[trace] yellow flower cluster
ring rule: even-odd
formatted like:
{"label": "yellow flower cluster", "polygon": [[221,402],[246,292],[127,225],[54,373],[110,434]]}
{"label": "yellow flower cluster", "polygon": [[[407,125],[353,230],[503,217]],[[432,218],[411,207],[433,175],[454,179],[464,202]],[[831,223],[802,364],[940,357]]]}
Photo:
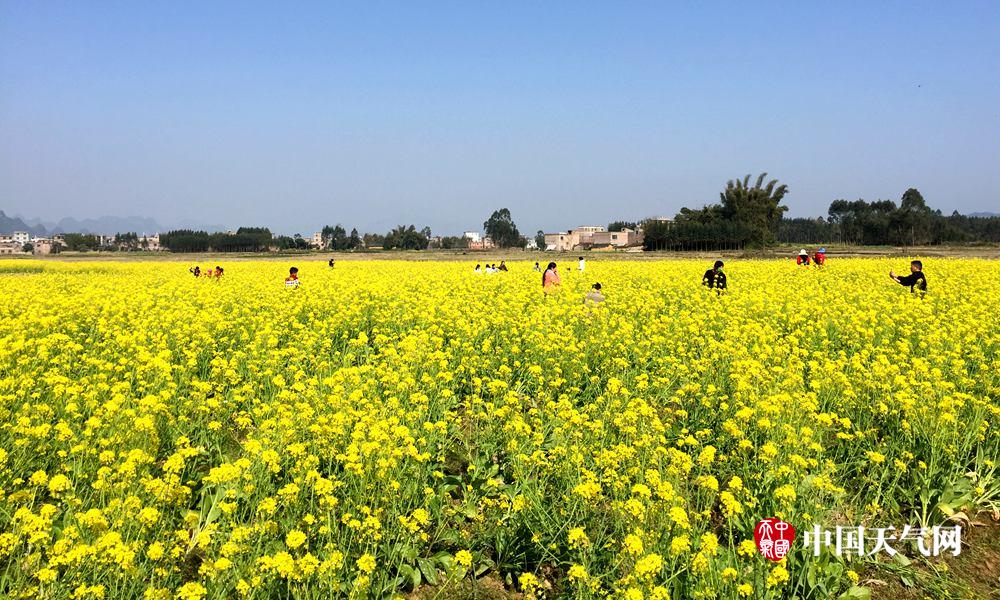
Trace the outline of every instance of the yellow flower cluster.
{"label": "yellow flower cluster", "polygon": [[[0,262],[0,549],[1,595],[17,598],[385,597],[490,574],[527,598],[563,592],[581,597],[716,598],[817,596],[797,573],[810,558],[796,554],[778,565],[762,559],[752,541],[753,525],[765,516],[786,519],[802,531],[829,517],[895,525],[943,520],[942,490],[970,490],[962,501],[971,506],[997,496],[998,420],[999,265],[993,261],[925,260],[930,292],[921,300],[888,279],[890,260],[832,260],[823,269],[799,270],[784,261],[733,261],[727,267],[730,289],[721,295],[699,286],[703,261],[589,261],[586,276],[568,269],[558,292],[544,295],[532,262],[509,262],[509,273],[475,278],[467,262],[340,261],[335,270],[303,258],[298,289],[283,286],[287,262],[233,262],[222,279],[195,279],[180,262]],[[607,299],[599,306],[583,306],[583,295],[599,279]],[[846,574],[823,589],[826,594],[856,583]]]}

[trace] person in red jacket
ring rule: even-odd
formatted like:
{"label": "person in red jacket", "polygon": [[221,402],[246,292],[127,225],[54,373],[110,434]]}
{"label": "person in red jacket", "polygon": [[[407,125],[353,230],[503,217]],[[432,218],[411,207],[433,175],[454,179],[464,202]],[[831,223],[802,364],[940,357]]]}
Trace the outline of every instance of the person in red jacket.
{"label": "person in red jacket", "polygon": [[796,261],[797,265],[803,265],[808,266],[810,263],[810,259],[808,254],[805,249],[801,249],[797,257]]}
{"label": "person in red jacket", "polygon": [[817,267],[822,267],[825,263],[825,255],[826,251],[825,248],[821,248],[814,254],[814,262]]}

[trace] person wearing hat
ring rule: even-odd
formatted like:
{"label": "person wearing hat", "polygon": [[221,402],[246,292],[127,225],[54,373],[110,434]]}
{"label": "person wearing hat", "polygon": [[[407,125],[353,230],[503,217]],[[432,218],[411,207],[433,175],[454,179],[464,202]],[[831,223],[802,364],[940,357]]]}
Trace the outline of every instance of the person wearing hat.
{"label": "person wearing hat", "polygon": [[703,276],[702,283],[710,289],[715,289],[720,292],[726,289],[727,285],[726,275],[723,271],[724,262],[720,260],[716,260],[712,269],[707,270]]}
{"label": "person wearing hat", "polygon": [[808,254],[805,249],[801,249],[797,257],[797,265],[803,265],[808,266],[810,263],[810,259]]}
{"label": "person wearing hat", "polygon": [[825,247],[821,247],[814,255],[814,260],[815,266],[820,267],[824,265],[825,261],[825,256],[826,252]]}

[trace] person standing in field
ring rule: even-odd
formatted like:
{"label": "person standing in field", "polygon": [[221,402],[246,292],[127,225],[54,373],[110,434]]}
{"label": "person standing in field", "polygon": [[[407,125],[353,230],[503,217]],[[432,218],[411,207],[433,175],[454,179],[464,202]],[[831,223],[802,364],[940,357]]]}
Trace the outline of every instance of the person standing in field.
{"label": "person standing in field", "polygon": [[195,265],[193,268],[189,268],[189,272],[193,274],[196,278],[200,277],[201,273],[200,266]]}
{"label": "person standing in field", "polygon": [[578,269],[581,273],[584,272],[586,264],[585,263],[585,258],[582,256],[579,257]]}
{"label": "person standing in field", "polygon": [[721,292],[727,288],[727,280],[726,275],[723,270],[724,262],[720,260],[716,260],[712,269],[707,270],[703,276],[702,283],[710,289],[715,289]]}
{"label": "person standing in field", "polygon": [[541,272],[542,270],[538,261],[536,261],[534,267],[534,271],[537,272]]}
{"label": "person standing in field", "polygon": [[474,273],[479,274],[483,273],[482,272],[482,270],[480,264],[476,264],[475,268],[474,269]]}
{"label": "person standing in field", "polygon": [[546,293],[553,291],[561,285],[561,279],[558,273],[556,263],[554,262],[550,262],[547,267],[543,275],[542,281],[543,289]]}
{"label": "person standing in field", "polygon": [[334,268],[335,264],[335,262],[333,258],[330,258],[328,262],[329,269],[330,268]]}
{"label": "person standing in field", "polygon": [[910,264],[911,275],[903,277],[898,276],[891,269],[889,275],[892,280],[904,286],[910,286],[911,293],[916,293],[923,297],[927,290],[927,281],[922,269],[922,262],[919,260],[913,260]]}
{"label": "person standing in field", "polygon": [[504,260],[502,260],[498,268],[499,271],[508,272],[508,269],[506,265]]}
{"label": "person standing in field", "polygon": [[816,267],[821,267],[825,264],[826,252],[826,248],[821,248],[814,254],[814,263]]}
{"label": "person standing in field", "polygon": [[797,265],[802,265],[807,266],[810,264],[810,260],[809,255],[805,249],[801,249],[797,257],[796,261]]}
{"label": "person standing in field", "polygon": [[293,288],[297,288],[300,284],[298,276],[298,269],[294,266],[289,269],[289,276],[285,279],[284,283],[286,287]]}
{"label": "person standing in field", "polygon": [[216,266],[215,269],[214,273],[214,277],[218,279],[222,277],[224,272],[223,268],[220,266]]}

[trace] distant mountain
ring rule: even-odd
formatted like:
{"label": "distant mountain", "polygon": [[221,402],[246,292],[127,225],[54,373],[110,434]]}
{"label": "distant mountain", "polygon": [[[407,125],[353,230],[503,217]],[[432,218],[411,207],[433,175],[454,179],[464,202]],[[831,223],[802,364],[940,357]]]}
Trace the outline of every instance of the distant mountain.
{"label": "distant mountain", "polygon": [[0,234],[9,235],[16,231],[25,231],[34,236],[39,236],[43,237],[47,235],[46,227],[39,225],[30,225],[22,219],[18,217],[9,217],[0,209]]}
{"label": "distant mountain", "polygon": [[969,214],[966,216],[975,217],[985,218],[994,217],[1000,217],[1000,213],[988,212],[974,212]]}
{"label": "distant mountain", "polygon": [[204,231],[208,233],[225,232],[231,228],[224,225],[199,223],[190,219],[184,219],[174,223],[164,230],[170,230],[185,229],[197,231]]}
{"label": "distant mountain", "polygon": [[81,233],[110,235],[121,232],[135,232],[139,234],[151,234],[159,232],[163,229],[155,220],[149,218],[135,217],[117,217],[105,216],[95,219],[91,218],[79,220],[67,217],[60,220],[52,229],[51,233]]}
{"label": "distant mountain", "polygon": [[78,233],[112,235],[117,233],[132,232],[140,234],[154,234],[176,229],[189,229],[206,231],[210,233],[229,230],[225,225],[199,223],[190,219],[186,219],[165,226],[150,218],[134,216],[130,217],[120,217],[108,216],[80,219],[65,217],[56,222],[46,222],[36,218],[26,218],[19,216],[8,216],[0,210],[0,234],[9,234],[15,231],[26,231],[35,236],[42,237],[62,233]]}

